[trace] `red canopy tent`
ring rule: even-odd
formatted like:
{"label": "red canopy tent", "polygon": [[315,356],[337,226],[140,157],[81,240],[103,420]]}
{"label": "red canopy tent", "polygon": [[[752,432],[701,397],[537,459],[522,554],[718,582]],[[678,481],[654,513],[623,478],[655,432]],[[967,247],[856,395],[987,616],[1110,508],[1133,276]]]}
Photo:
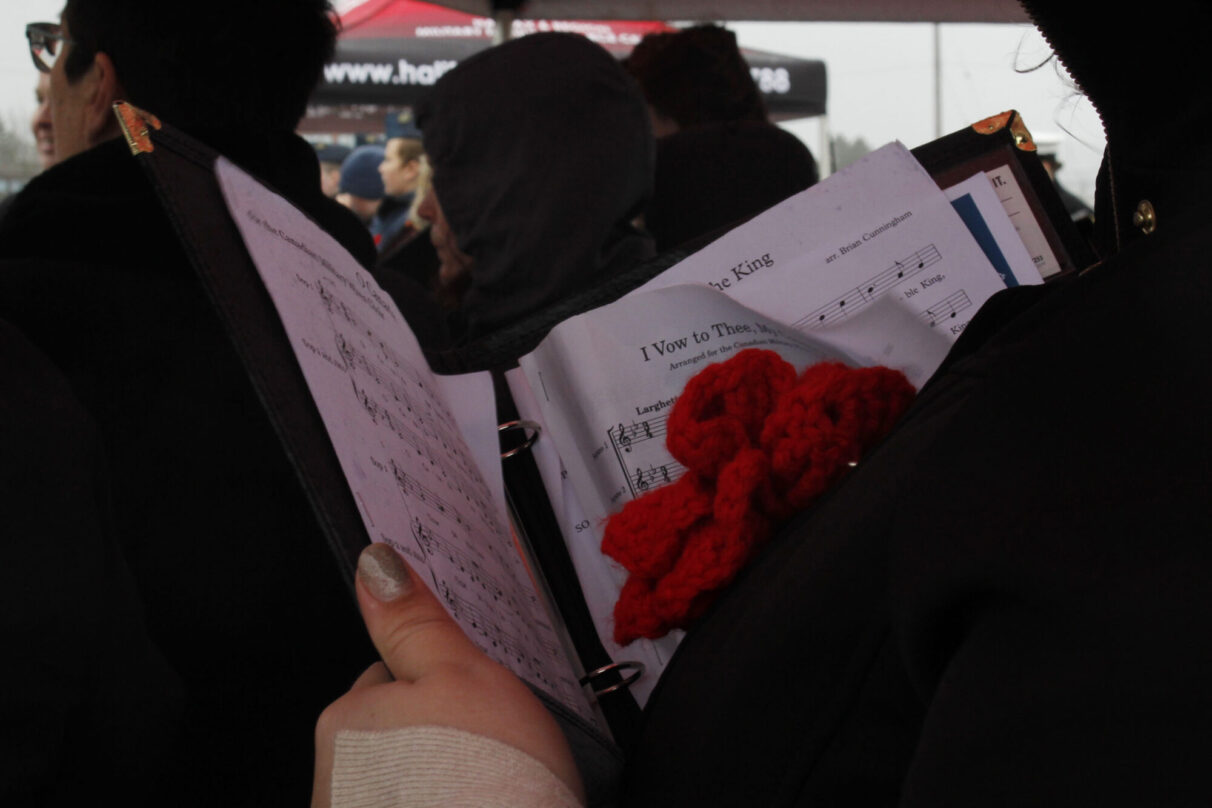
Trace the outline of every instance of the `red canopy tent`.
{"label": "red canopy tent", "polygon": [[885,22],[1026,23],[1031,21],[1016,0],[437,0],[443,4],[469,12],[488,15],[507,8],[512,15],[531,17],[605,17],[613,19],[648,19],[656,16],[677,20]]}
{"label": "red canopy tent", "polygon": [[[363,0],[341,14],[342,31],[334,58],[325,68],[323,81],[317,89],[304,128],[313,131],[364,131],[377,129],[385,113],[412,106],[431,84],[463,59],[492,45],[498,29],[494,19],[416,0]],[[824,63],[746,50],[743,51],[773,116],[780,118],[804,117],[824,114],[826,93]],[[648,33],[675,30],[662,21],[555,20],[526,18],[513,20],[511,38],[542,31],[563,31],[583,34],[621,59]]]}

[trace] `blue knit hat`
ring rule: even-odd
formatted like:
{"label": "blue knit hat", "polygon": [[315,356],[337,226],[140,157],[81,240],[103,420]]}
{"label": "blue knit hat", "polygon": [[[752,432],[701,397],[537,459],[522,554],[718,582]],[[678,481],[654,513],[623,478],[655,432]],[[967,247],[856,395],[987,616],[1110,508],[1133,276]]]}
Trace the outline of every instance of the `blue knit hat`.
{"label": "blue knit hat", "polygon": [[377,145],[370,144],[356,147],[342,164],[339,188],[339,192],[348,193],[361,198],[373,200],[381,199],[384,195],[384,187],[378,169],[385,156],[384,147]]}

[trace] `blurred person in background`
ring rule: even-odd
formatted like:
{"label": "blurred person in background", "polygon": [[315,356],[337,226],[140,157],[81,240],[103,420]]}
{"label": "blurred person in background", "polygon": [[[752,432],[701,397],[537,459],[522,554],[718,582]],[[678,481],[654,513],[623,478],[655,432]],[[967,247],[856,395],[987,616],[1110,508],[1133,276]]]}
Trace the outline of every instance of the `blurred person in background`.
{"label": "blurred person in background", "polygon": [[405,111],[388,117],[386,124],[387,140],[384,147],[384,158],[378,168],[384,187],[384,199],[378,211],[379,249],[381,255],[391,251],[416,230],[411,220],[417,190],[420,184],[424,154],[420,131],[414,123],[411,111]]}
{"label": "blurred person in background", "polygon": [[378,170],[384,156],[384,148],[376,144],[365,144],[354,148],[342,164],[336,201],[351,211],[368,230],[377,246],[379,240],[374,222],[384,196],[383,182]]}
{"label": "blurred person in background", "polygon": [[655,136],[659,138],[694,126],[737,121],[768,122],[768,113],[760,92],[738,47],[734,33],[718,25],[700,25],[678,31],[647,34],[624,60],[625,67],[640,85],[648,105]]}
{"label": "blurred person in background", "polygon": [[320,179],[321,191],[327,198],[335,198],[339,192],[340,176],[341,168],[344,161],[348,157],[352,150],[348,147],[337,144],[326,144],[317,148],[317,157],[320,167]]}
{"label": "blurred person in background", "polygon": [[644,91],[657,140],[656,169],[653,195],[644,212],[644,224],[656,240],[657,250],[665,251],[699,238],[710,239],[817,182],[818,168],[809,150],[798,138],[770,123],[762,96],[737,45],[735,34],[717,25],[701,25],[675,32],[648,34],[623,63]]}

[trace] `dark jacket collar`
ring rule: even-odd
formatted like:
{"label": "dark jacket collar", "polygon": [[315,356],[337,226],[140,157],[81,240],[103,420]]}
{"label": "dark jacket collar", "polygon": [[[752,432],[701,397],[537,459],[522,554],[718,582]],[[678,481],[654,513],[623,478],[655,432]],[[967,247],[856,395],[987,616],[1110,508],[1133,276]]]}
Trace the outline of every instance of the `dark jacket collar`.
{"label": "dark jacket collar", "polygon": [[[95,227],[124,228],[133,210],[143,211],[142,215],[159,215],[154,190],[123,140],[113,139],[61,162],[34,178],[16,199],[0,224],[0,254],[10,257],[43,255],[47,249],[46,232],[62,231],[65,243],[54,245],[54,252],[65,260],[88,260],[95,257],[96,240],[83,234]],[[281,193],[345,246],[363,266],[372,266],[377,255],[368,232],[350,212],[323,196],[319,187],[319,167],[314,151],[300,138],[288,133],[249,139],[190,133]]]}
{"label": "dark jacket collar", "polygon": [[1206,144],[1212,127],[1212,97],[1204,91],[1209,70],[1197,55],[1205,52],[1207,32],[1212,25],[1212,5],[1203,0],[1159,0],[1129,12],[1108,12],[1104,4],[1081,0],[1020,0],[1076,83],[1100,115],[1108,143],[1096,193],[1096,223],[1100,250],[1106,255],[1123,249],[1133,242],[1157,233],[1184,230],[1206,219],[1205,189],[1212,178],[1212,149]]}

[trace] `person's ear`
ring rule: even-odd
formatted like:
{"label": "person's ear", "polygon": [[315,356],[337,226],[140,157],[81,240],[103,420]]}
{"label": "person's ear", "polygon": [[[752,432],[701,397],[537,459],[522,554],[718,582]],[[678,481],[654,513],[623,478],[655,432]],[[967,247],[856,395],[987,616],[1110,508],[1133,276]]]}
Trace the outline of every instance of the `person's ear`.
{"label": "person's ear", "polygon": [[120,128],[112,108],[115,102],[124,98],[125,94],[111,58],[103,52],[97,52],[90,70],[91,92],[86,95],[85,124],[90,142],[94,145],[120,134]]}

